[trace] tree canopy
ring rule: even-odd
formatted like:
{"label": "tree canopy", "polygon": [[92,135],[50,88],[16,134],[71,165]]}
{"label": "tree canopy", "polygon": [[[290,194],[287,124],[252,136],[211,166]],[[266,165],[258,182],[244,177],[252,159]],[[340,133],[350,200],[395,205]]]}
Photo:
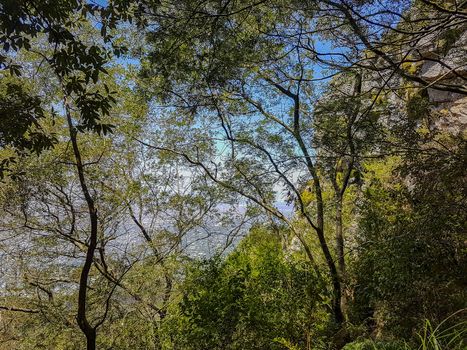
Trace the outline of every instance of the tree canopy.
{"label": "tree canopy", "polygon": [[467,99],[467,5],[466,1],[248,0],[62,0],[0,1],[0,162],[0,349],[339,349],[464,349],[467,332],[466,315]]}

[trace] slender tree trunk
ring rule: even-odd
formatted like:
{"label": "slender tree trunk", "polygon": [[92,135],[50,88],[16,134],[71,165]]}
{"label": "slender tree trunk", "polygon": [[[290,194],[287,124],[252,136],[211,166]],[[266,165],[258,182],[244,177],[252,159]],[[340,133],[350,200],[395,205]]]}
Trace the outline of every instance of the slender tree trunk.
{"label": "slender tree trunk", "polygon": [[86,349],[89,350],[95,350],[96,348],[96,330],[95,328],[91,328],[93,329],[88,333],[86,333],[86,338],[87,342]]}
{"label": "slender tree trunk", "polygon": [[343,224],[342,214],[343,206],[343,198],[338,194],[336,197],[335,222],[336,238],[335,236],[336,242],[336,250],[338,261],[338,266],[339,272],[342,278],[345,279],[345,270],[344,247]]}
{"label": "slender tree trunk", "polygon": [[321,249],[325,258],[331,278],[333,287],[333,308],[334,320],[339,327],[344,321],[344,317],[341,306],[342,293],[340,276],[326,240],[324,232],[324,204],[319,177],[317,173],[307,149],[300,135],[298,133],[296,137],[300,147],[305,157],[308,169],[313,179],[313,186],[316,196],[317,226],[313,225],[310,218],[307,215],[306,217],[310,225],[314,227],[318,237]]}
{"label": "slender tree trunk", "polygon": [[346,276],[346,269],[344,249],[343,219],[342,217],[343,205],[343,196],[339,194],[336,195],[335,221],[335,225],[336,237],[335,235],[336,252],[338,263],[338,272],[340,276],[341,286],[341,308],[345,316],[347,307],[347,295],[345,290]]}
{"label": "slender tree trunk", "polygon": [[96,350],[96,328],[89,323],[86,313],[87,299],[87,288],[90,271],[92,267],[95,252],[97,247],[98,223],[97,209],[87,186],[81,155],[77,140],[77,131],[73,124],[69,103],[65,96],[64,101],[71,143],[75,159],[75,163],[81,189],[85,199],[88,209],[90,224],[90,235],[84,264],[81,271],[79,284],[78,303],[77,322],[81,330],[86,337],[87,345],[87,350]]}
{"label": "slender tree trunk", "polygon": [[316,202],[317,222],[315,226],[308,215],[305,216],[310,225],[315,229],[319,240],[320,246],[326,261],[332,282],[333,288],[333,313],[336,324],[340,327],[344,321],[344,317],[341,306],[341,283],[339,274],[324,234],[324,204],[319,176],[316,170],[315,166],[301,135],[299,119],[300,117],[300,104],[299,95],[292,95],[294,102],[294,136],[303,154],[309,172],[313,180],[313,186],[316,197]]}
{"label": "slender tree trunk", "polygon": [[329,270],[332,283],[333,287],[333,295],[332,306],[335,323],[339,326],[344,322],[344,317],[341,306],[342,296],[341,284],[340,277],[326,241],[324,235],[324,231],[319,229],[317,232],[320,243],[321,248],[325,257],[326,262]]}

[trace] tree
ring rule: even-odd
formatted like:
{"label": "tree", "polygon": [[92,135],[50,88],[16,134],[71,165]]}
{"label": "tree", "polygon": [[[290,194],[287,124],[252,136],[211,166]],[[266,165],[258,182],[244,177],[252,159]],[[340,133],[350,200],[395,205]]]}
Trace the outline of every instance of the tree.
{"label": "tree", "polygon": [[[47,1],[3,1],[0,5],[1,45],[0,126],[0,249],[3,265],[0,269],[0,336],[10,348],[82,348],[85,334],[88,348],[291,348],[340,348],[353,339],[376,338],[348,346],[410,346],[390,338],[413,338],[427,318],[449,330],[461,317],[464,297],[465,165],[465,4],[457,1],[315,1],[251,0],[109,1],[98,5],[82,0],[60,0],[54,7]],[[216,258],[203,263],[199,258],[216,252]],[[246,228],[249,236],[239,241]]]}
{"label": "tree", "polygon": [[[176,290],[173,285],[178,281],[179,266],[184,260],[190,245],[197,245],[196,241],[209,238],[220,228],[232,231],[231,241],[246,223],[239,214],[233,215],[226,205],[233,202],[226,195],[207,185],[206,179],[168,158],[160,159],[151,151],[147,152],[136,140],[147,132],[147,108],[144,101],[138,97],[133,89],[135,76],[130,69],[116,66],[108,69],[110,74],[101,81],[114,91],[118,91],[118,102],[111,115],[102,118],[116,127],[112,138],[91,133],[77,133],[76,145],[81,162],[82,172],[74,172],[77,166],[75,150],[71,147],[68,124],[48,125],[60,140],[53,149],[21,158],[15,166],[25,174],[19,181],[9,179],[2,188],[1,248],[9,267],[2,279],[2,283],[15,283],[4,291],[1,307],[4,312],[30,314],[30,325],[19,322],[24,328],[24,340],[15,340],[19,347],[59,347],[63,342],[78,349],[83,347],[77,331],[75,302],[83,292],[81,286],[86,287],[85,314],[92,335],[99,346],[111,346],[123,349],[132,344],[157,348],[161,346],[159,327],[166,315],[168,306]],[[84,179],[94,207],[98,209],[97,230],[92,231],[88,205],[80,182],[80,176]],[[81,285],[82,267],[88,256],[91,234],[95,235],[94,251],[86,283]],[[134,333],[123,332],[121,317]],[[61,99],[60,86],[55,86],[53,97]],[[104,334],[111,330],[119,330],[109,336],[97,335],[98,328]],[[70,106],[72,122],[78,119]],[[131,337],[140,337],[139,344]],[[197,231],[202,231],[202,237],[197,237]],[[42,264],[37,266],[38,256]],[[218,208],[223,203],[224,211]]]}
{"label": "tree", "polygon": [[[105,66],[112,53],[119,55],[125,49],[113,43],[111,30],[116,28],[117,22],[130,19],[134,9],[132,2],[125,1],[111,2],[105,6],[98,5],[79,0],[60,0],[51,6],[49,1],[18,1],[4,0],[0,5],[0,44],[4,51],[0,56],[0,71],[2,75],[2,107],[0,118],[2,125],[0,132],[0,146],[9,148],[20,153],[31,151],[38,153],[45,149],[50,149],[56,141],[54,135],[50,135],[42,129],[41,122],[48,113],[54,114],[54,110],[47,102],[47,96],[32,93],[23,88],[24,81],[19,77],[27,71],[27,67],[17,59],[20,54],[33,53],[41,55],[42,63],[47,65],[63,83],[68,95],[74,95],[77,100],[81,118],[78,131],[92,130],[99,133],[109,131],[111,127],[100,121],[99,109],[108,110],[113,98],[108,93],[104,94],[98,93],[90,88],[90,82],[96,83],[101,73],[106,73]],[[103,42],[97,43],[86,42],[79,33],[83,26],[91,24],[100,21],[100,31]],[[9,165],[14,162],[14,156],[0,160],[0,175],[2,179]],[[43,50],[45,45],[49,51]]]}
{"label": "tree", "polygon": [[[293,197],[299,212],[307,221],[310,229],[316,233],[332,282],[334,296],[333,313],[338,324],[344,322],[340,304],[341,292],[340,279],[324,231],[324,205],[321,192],[321,184],[313,154],[311,141],[310,114],[305,104],[312,99],[309,67],[311,63],[301,50],[293,50],[261,34],[262,31],[270,31],[274,21],[288,25],[287,17],[291,12],[282,13],[276,8],[261,7],[262,14],[251,15],[246,8],[219,7],[220,14],[207,15],[202,11],[208,11],[209,5],[196,10],[190,27],[180,28],[176,26],[176,37],[172,30],[173,21],[161,24],[161,30],[152,36],[156,43],[153,63],[154,75],[163,77],[161,88],[162,94],[182,111],[197,118],[194,127],[200,124],[210,125],[211,130],[203,130],[204,135],[195,138],[201,141],[196,152],[190,152],[178,143],[173,147],[155,145],[162,150],[171,150],[185,158],[189,163],[201,167],[214,182],[245,197],[291,227],[304,245],[313,266],[317,268],[316,259],[308,247],[303,234],[297,231],[286,215],[275,207],[275,196],[271,191],[274,186],[283,186]],[[297,182],[294,174],[304,170],[312,181],[313,190],[316,196],[314,218],[303,202],[300,186],[301,179]],[[225,162],[221,171],[220,162],[216,164],[203,161],[199,148],[209,146],[207,139],[212,139],[210,152],[215,152],[215,148],[229,150],[229,154],[218,156]],[[179,22],[187,10],[181,5],[173,13]],[[276,105],[266,106],[260,101],[265,96],[278,101]],[[170,47],[170,62],[162,59],[167,54],[164,50],[166,46]],[[230,22],[230,16],[224,15],[239,10],[234,22]],[[180,46],[173,46],[181,37],[184,41]],[[196,112],[200,106],[204,106],[202,114]],[[240,26],[229,26],[238,21],[242,22]],[[246,34],[242,37],[235,36],[240,31]],[[263,23],[262,19],[269,17],[268,21]],[[196,50],[202,50],[199,57]],[[206,31],[211,25],[212,31]]]}
{"label": "tree", "polygon": [[[394,3],[316,1],[287,4],[280,1],[227,3],[189,1],[175,4],[170,2],[163,8],[147,6],[146,15],[158,25],[148,36],[153,48],[143,73],[150,82],[150,87],[164,101],[185,112],[188,120],[197,117],[197,123],[205,123],[213,129],[198,140],[212,138],[216,148],[222,142],[225,149],[231,149],[229,156],[223,155],[228,171],[221,173],[219,164],[210,164],[199,157],[199,152],[188,152],[171,140],[170,146],[158,145],[160,141],[149,143],[162,150],[172,150],[191,163],[204,169],[215,182],[241,194],[281,220],[289,221],[274,205],[273,195],[265,191],[266,182],[270,189],[280,183],[291,193],[299,211],[317,235],[334,290],[334,314],[338,324],[344,321],[340,305],[342,282],[324,231],[324,202],[322,194],[323,181],[318,169],[327,169],[336,194],[337,259],[342,273],[345,265],[340,206],[357,158],[354,135],[360,128],[356,121],[367,123],[381,96],[399,88],[404,80],[423,88],[466,94],[457,79],[463,80],[458,52],[452,57],[440,52],[436,58],[421,53],[426,51],[422,43],[432,36],[447,36],[443,20],[450,22],[456,35],[445,48],[447,53],[461,34],[462,10],[454,10],[428,2],[417,3],[411,7],[403,1]],[[358,76],[352,100],[354,110],[350,111],[345,143],[348,150],[342,184],[337,181],[338,170],[320,166],[320,145],[313,144],[312,114],[313,104],[312,84],[327,77],[313,78],[311,74],[316,65],[327,68],[330,76],[352,74]],[[456,79],[431,81],[415,71],[409,72],[406,65],[427,65],[435,62],[450,71]],[[301,168],[308,173],[315,197],[313,215],[304,203],[300,183],[294,178]],[[317,46],[330,46],[336,49],[320,52]],[[234,171],[238,172],[236,177],[221,177]],[[364,106],[360,106],[361,95],[366,95]],[[215,132],[212,124],[217,118],[218,128]],[[253,157],[261,160],[255,164]]]}

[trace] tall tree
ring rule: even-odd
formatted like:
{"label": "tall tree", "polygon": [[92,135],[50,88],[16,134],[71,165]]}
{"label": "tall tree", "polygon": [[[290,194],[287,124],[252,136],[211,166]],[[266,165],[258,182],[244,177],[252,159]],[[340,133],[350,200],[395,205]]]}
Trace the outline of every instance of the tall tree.
{"label": "tall tree", "polygon": [[[43,64],[48,65],[58,78],[65,81],[67,93],[76,96],[81,117],[79,131],[91,130],[98,132],[109,130],[109,126],[100,121],[100,114],[96,111],[101,108],[107,108],[113,98],[107,94],[99,94],[88,88],[90,82],[96,83],[101,73],[106,73],[105,65],[113,53],[118,55],[123,52],[124,48],[113,43],[112,31],[119,21],[130,19],[135,7],[132,1],[109,2],[105,5],[99,5],[79,0],[60,0],[51,4],[48,0],[30,1],[17,1],[5,0],[0,3],[0,41],[3,51],[0,55],[0,73],[2,77],[2,99],[0,139],[0,147],[8,147],[19,154],[29,151],[38,153],[42,150],[51,148],[56,141],[55,137],[42,129],[41,122],[48,113],[55,113],[47,101],[47,96],[42,92],[35,94],[25,89],[20,78],[29,68],[17,59],[20,53],[42,53]],[[84,25],[95,25],[100,22],[101,43],[86,41],[78,34]],[[2,178],[15,157],[11,156],[0,161],[0,175]],[[44,55],[44,45],[48,48],[48,52]]]}

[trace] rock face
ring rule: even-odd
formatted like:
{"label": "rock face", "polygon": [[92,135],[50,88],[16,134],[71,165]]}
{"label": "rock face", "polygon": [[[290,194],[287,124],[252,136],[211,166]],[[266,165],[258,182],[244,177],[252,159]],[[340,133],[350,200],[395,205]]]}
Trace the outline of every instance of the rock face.
{"label": "rock face", "polygon": [[427,59],[424,63],[421,69],[420,76],[428,81],[435,81],[450,80],[467,76],[467,31],[465,31],[455,40],[454,44],[449,45],[449,48],[446,54],[438,53],[443,50],[438,46],[443,45],[443,39],[435,40],[430,45],[426,46],[419,50],[421,56]]}
{"label": "rock face", "polygon": [[465,133],[467,130],[467,97],[463,97],[465,98],[456,99],[452,101],[447,101],[442,103],[434,109],[438,111],[439,117],[435,123],[435,126],[439,129],[444,130],[454,135],[459,135]]}
{"label": "rock face", "polygon": [[[420,70],[420,76],[427,81],[449,83],[460,85],[465,85],[467,80],[467,30],[464,31],[449,49],[445,55],[439,55],[440,49],[435,40],[426,47],[422,54],[427,57]],[[427,92],[430,102],[434,105],[434,109],[439,112],[439,119],[436,123],[437,127],[454,134],[462,133],[467,130],[467,96],[460,94],[428,88]]]}
{"label": "rock face", "polygon": [[[362,95],[375,99],[372,108],[378,109],[378,95],[382,100],[387,98],[389,112],[382,116],[382,123],[389,125],[396,125],[408,115],[407,106],[418,97],[422,99],[421,103],[426,103],[434,114],[430,124],[437,129],[456,135],[464,133],[467,138],[467,95],[435,89],[429,86],[437,84],[463,87],[467,87],[467,25],[462,24],[457,26],[452,26],[447,29],[441,28],[414,41],[414,46],[401,47],[394,56],[395,61],[399,60],[406,54],[406,61],[402,60],[400,66],[404,71],[413,76],[418,76],[428,83],[428,87],[424,87],[419,83],[405,79],[386,66],[386,62],[381,58],[374,56],[364,56],[368,61],[367,65],[377,67],[377,71],[364,69],[359,72],[363,75]],[[335,77],[331,83],[331,92],[320,98],[324,102],[352,95],[353,91],[353,81]]]}

